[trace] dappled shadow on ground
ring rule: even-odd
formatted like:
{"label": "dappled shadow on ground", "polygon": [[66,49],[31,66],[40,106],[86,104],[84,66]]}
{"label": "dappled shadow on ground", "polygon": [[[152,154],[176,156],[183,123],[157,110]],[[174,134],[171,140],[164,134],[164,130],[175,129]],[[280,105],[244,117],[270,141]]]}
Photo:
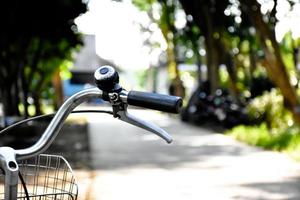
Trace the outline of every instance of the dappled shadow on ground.
{"label": "dappled shadow on ground", "polygon": [[197,123],[181,122],[187,124],[191,126],[199,127],[207,130],[215,132],[222,133],[227,130],[226,128],[219,123],[218,122],[210,121],[206,121],[208,122]]}
{"label": "dappled shadow on ground", "polygon": [[[253,157],[261,152],[259,149],[246,146],[237,142],[232,142],[232,139],[223,136],[215,131],[215,127],[209,129],[179,122],[179,121],[158,120],[157,124],[173,135],[174,141],[172,144],[168,145],[155,136],[130,125],[115,120],[109,121],[102,121],[100,116],[94,123],[86,124],[69,124],[65,125],[52,146],[47,152],[62,155],[68,160],[74,169],[81,169],[109,171],[126,173],[122,170],[151,169],[160,169],[164,171],[175,173],[183,169],[187,169],[195,173],[199,173],[196,177],[206,178],[202,176],[205,174],[207,179],[214,175],[213,179],[219,180],[219,175],[225,185],[224,189],[232,187],[248,191],[230,195],[234,199],[243,199],[247,200],[262,199],[277,199],[290,200],[299,199],[300,193],[300,175],[293,178],[280,179],[279,183],[273,180],[257,182],[256,179],[242,179],[241,182],[235,182],[234,175],[244,173],[235,171],[248,165],[248,162],[240,163],[238,168],[234,168],[236,162],[241,160],[248,161],[249,157]],[[31,134],[32,130],[28,129],[24,129],[12,136],[11,134],[0,136],[0,144],[12,144],[19,148],[19,144],[28,145],[39,138],[38,134]],[[38,133],[42,133],[45,125],[38,124]],[[256,195],[249,195],[252,191],[256,191]],[[227,177],[223,176],[228,173],[232,173]],[[193,178],[194,174],[189,174]],[[273,195],[268,197],[269,193]]]}
{"label": "dappled shadow on ground", "polygon": [[[93,167],[96,169],[105,169],[109,170],[136,167],[155,167],[171,169],[179,167],[189,163],[199,162],[201,168],[217,168],[217,165],[212,166],[212,165],[207,166],[206,163],[208,160],[222,157],[230,159],[236,159],[240,156],[255,152],[257,150],[244,148],[242,146],[227,144],[218,140],[217,134],[202,128],[196,127],[192,125],[179,123],[176,123],[162,127],[173,135],[175,141],[172,144],[168,145],[154,137],[147,135],[133,135],[138,139],[129,139],[124,136],[128,132],[128,137],[132,137],[130,133],[140,131],[133,127],[124,125],[119,127],[112,136],[105,133],[105,129],[102,129],[103,132],[100,137],[97,148],[91,150],[93,163]],[[125,127],[126,129],[126,133],[120,134]],[[117,134],[119,136],[118,141],[114,141]],[[104,141],[100,139],[103,137]]]}
{"label": "dappled shadow on ground", "polygon": [[[107,169],[111,170],[115,169],[135,167],[144,166],[148,166],[171,169],[176,168],[188,163],[193,162],[204,162],[217,156],[225,156],[234,157],[238,160],[238,157],[248,153],[247,151],[243,151],[243,149],[238,147],[233,147],[229,145],[203,145],[199,147],[196,147],[188,145],[178,145],[170,147],[153,145],[154,144],[144,144],[140,146],[138,144],[135,148],[127,147],[126,149],[120,148],[117,150],[112,150],[108,152],[105,152],[105,155],[101,154],[92,155],[94,158],[94,168],[99,169]],[[204,163],[203,167],[207,167]],[[209,166],[212,167],[219,167],[217,166]],[[99,162],[95,162],[96,159]]]}
{"label": "dappled shadow on ground", "polygon": [[[223,130],[218,126],[209,123],[203,124],[204,128],[200,129],[196,126],[188,124],[176,123],[162,127],[173,134],[175,140],[174,144],[166,145],[165,143],[155,140],[150,141],[144,138],[144,133],[140,134],[141,130],[135,127],[128,125],[123,126],[116,123],[111,123],[105,124],[106,128],[100,123],[98,127],[102,133],[97,136],[96,141],[97,148],[91,151],[91,145],[96,138],[91,139],[88,131],[87,124],[82,124],[66,123],[63,127],[54,142],[46,153],[62,155],[68,160],[73,168],[77,169],[81,168],[88,169],[116,169],[143,166],[154,166],[164,168],[175,168],[186,163],[204,161],[215,156],[237,156],[247,154],[243,148],[224,144],[209,144],[203,143],[206,135],[211,135],[212,130]],[[28,147],[33,144],[38,140],[50,121],[41,121],[28,124],[13,130],[9,133],[1,135],[0,145],[3,146],[7,145],[17,149]],[[132,132],[137,132],[138,136],[136,140],[130,139],[131,135],[124,136],[115,142],[114,137],[121,132],[129,133]],[[195,140],[199,140],[199,136],[201,136],[201,144],[195,144]],[[116,133],[110,134],[111,130],[115,130]],[[209,166],[213,168],[219,166]]]}
{"label": "dappled shadow on ground", "polygon": [[[300,189],[299,191],[300,185],[300,175],[295,177],[289,178],[283,181],[273,182],[261,182],[255,183],[243,184],[239,185],[239,187],[252,189],[257,190],[261,193],[267,193],[272,194],[272,197],[268,198],[264,197],[258,199],[269,200],[277,199],[284,200],[299,200],[300,194]],[[257,197],[253,198],[248,196],[245,194],[246,195],[242,195],[234,196],[234,199],[253,200],[257,200],[258,198]],[[274,197],[277,196],[277,198]]]}
{"label": "dappled shadow on ground", "polygon": [[[92,145],[91,150],[92,166],[97,170],[106,171],[114,173],[126,173],[131,170],[160,169],[166,173],[171,172],[176,178],[182,175],[191,176],[185,180],[213,184],[213,190],[222,192],[232,199],[236,199],[255,200],[259,199],[268,200],[275,199],[290,200],[299,199],[300,193],[300,175],[292,179],[288,179],[277,173],[287,174],[288,167],[272,166],[267,160],[276,159],[276,155],[268,155],[259,149],[245,145],[212,130],[177,121],[174,123],[169,123],[159,122],[161,126],[173,135],[174,141],[170,146],[166,144],[155,137],[150,135],[145,135],[135,128],[127,125],[105,123],[106,129],[99,124],[99,140],[95,143],[96,147]],[[92,129],[97,129],[98,125],[92,125]],[[276,170],[268,170],[268,166],[272,167]],[[192,180],[194,176],[198,180]],[[278,178],[279,182],[274,181]],[[97,140],[96,136],[93,140]],[[271,175],[274,174],[275,178]]]}

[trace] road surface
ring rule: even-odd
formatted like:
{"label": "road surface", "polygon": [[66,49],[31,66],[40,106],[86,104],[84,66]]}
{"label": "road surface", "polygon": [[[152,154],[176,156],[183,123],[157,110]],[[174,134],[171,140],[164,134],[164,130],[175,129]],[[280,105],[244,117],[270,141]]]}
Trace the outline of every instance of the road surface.
{"label": "road surface", "polygon": [[93,170],[89,171],[79,169],[75,171],[79,182],[80,199],[115,200],[185,200],[214,199],[229,200],[234,199],[253,200],[262,199],[266,200],[273,199],[289,200],[300,199],[300,164],[294,161],[284,154],[267,151],[245,145],[215,131],[183,123],[177,119],[151,111],[139,110],[134,110],[133,114],[146,118],[156,123],[172,134],[174,141],[170,146],[156,136],[140,129],[117,120],[113,120],[110,116],[91,114],[88,118],[88,127],[89,133],[88,138],[90,146],[91,165]]}

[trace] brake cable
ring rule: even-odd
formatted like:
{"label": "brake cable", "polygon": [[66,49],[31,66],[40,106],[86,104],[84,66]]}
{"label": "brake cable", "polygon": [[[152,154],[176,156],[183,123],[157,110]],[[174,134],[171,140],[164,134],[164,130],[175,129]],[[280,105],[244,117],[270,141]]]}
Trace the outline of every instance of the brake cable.
{"label": "brake cable", "polygon": [[[49,114],[41,115],[25,119],[17,122],[5,128],[0,131],[0,135],[16,127],[26,123],[30,121],[38,120],[48,118],[52,118],[54,117],[56,113],[53,113]],[[113,113],[112,111],[96,110],[75,110],[77,111],[72,111],[71,114],[82,113],[104,113],[113,115]]]}

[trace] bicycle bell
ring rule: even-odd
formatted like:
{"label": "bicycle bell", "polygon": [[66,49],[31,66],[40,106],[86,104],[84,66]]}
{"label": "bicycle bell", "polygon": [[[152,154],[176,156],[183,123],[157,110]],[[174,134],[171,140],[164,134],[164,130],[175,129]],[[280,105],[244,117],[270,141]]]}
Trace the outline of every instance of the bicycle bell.
{"label": "bicycle bell", "polygon": [[106,66],[102,66],[97,69],[94,74],[95,82],[98,88],[102,90],[103,91],[111,93],[112,92],[119,92],[123,89],[122,88],[119,84],[119,77],[118,73],[113,67],[105,65]]}

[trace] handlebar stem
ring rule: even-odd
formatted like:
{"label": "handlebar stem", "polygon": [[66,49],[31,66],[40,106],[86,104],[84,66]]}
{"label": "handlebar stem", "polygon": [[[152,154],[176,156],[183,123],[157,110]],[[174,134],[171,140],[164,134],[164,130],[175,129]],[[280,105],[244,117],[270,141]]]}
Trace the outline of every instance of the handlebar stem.
{"label": "handlebar stem", "polygon": [[54,140],[58,133],[61,129],[64,123],[64,122],[70,113],[80,104],[92,98],[102,98],[102,96],[103,92],[97,88],[89,88],[91,89],[87,89],[75,94],[68,99],[60,108],[57,112],[54,118],[53,118],[41,137],[37,142],[37,143],[30,147],[24,149],[16,150],[16,156],[17,160],[19,160],[26,159],[39,154],[43,152],[48,149],[48,148]]}

